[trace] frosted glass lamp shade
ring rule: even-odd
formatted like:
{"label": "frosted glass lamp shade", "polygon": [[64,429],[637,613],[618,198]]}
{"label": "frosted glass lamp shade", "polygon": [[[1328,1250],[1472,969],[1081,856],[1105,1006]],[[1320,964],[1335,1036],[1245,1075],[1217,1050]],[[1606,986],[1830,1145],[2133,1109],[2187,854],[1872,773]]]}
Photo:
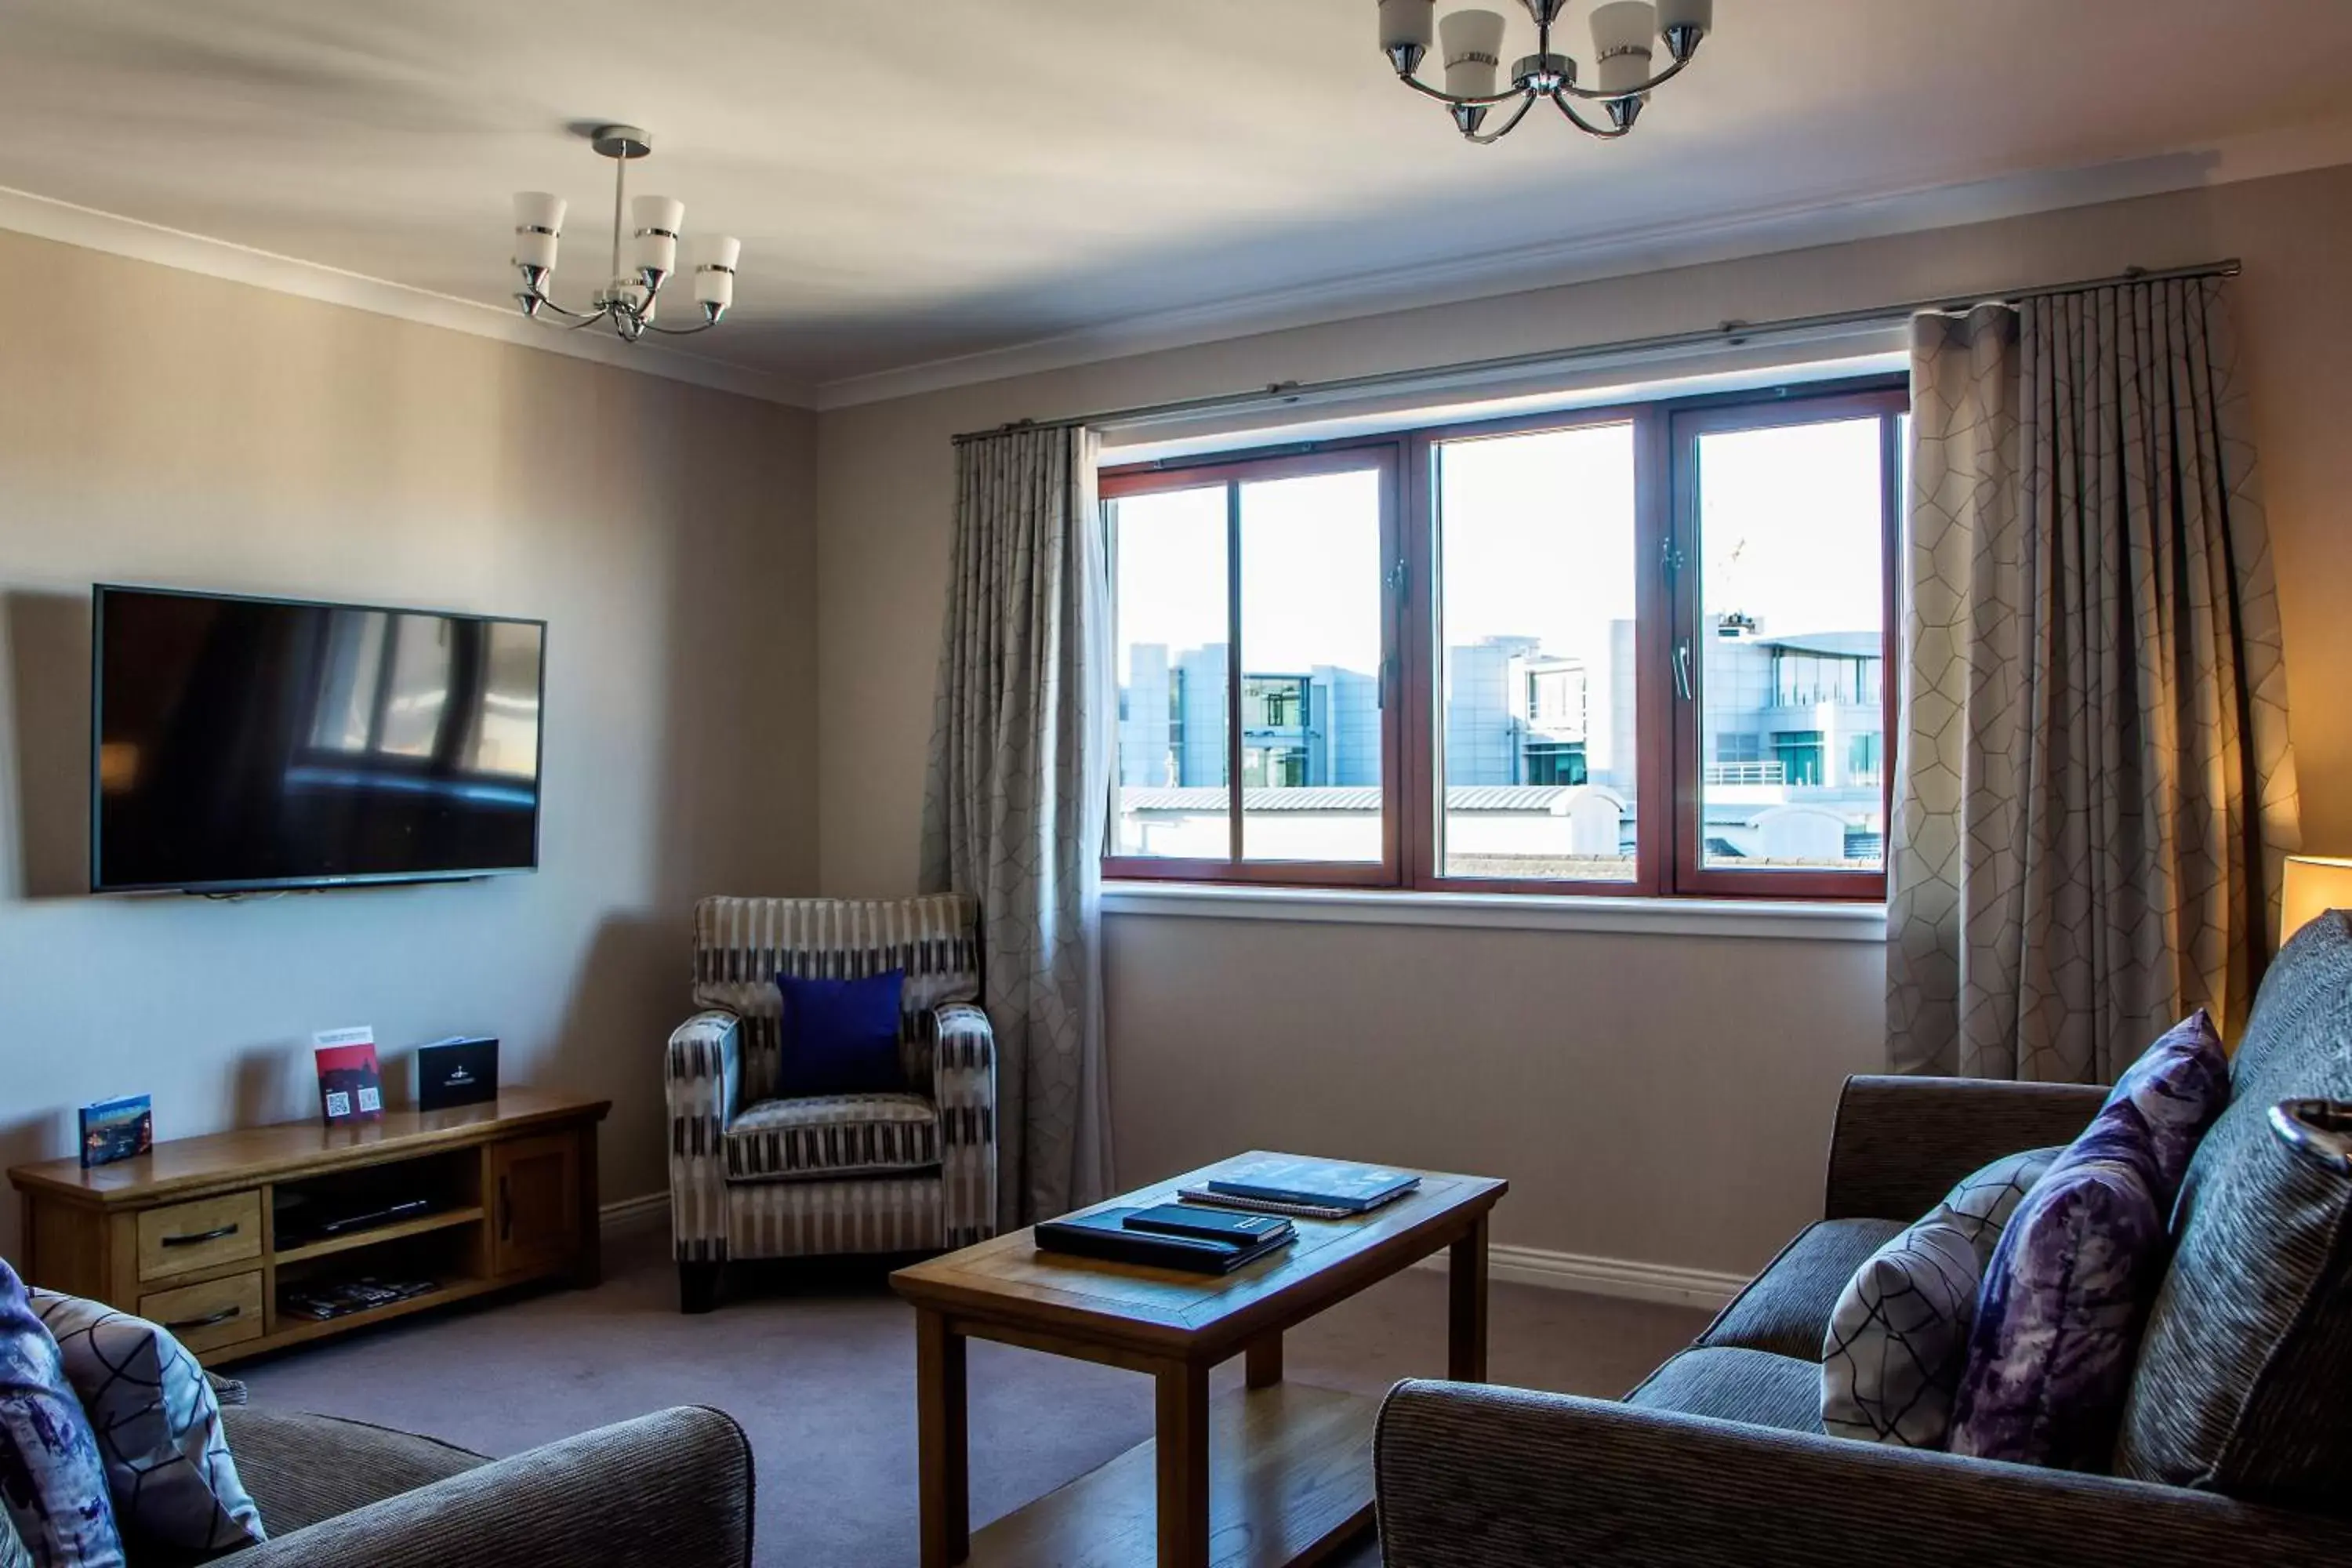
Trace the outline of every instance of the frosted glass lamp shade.
{"label": "frosted glass lamp shade", "polygon": [[1379,0],[1380,43],[1383,52],[1392,52],[1402,47],[1412,47],[1425,53],[1434,42],[1435,18],[1435,0]]}
{"label": "frosted glass lamp shade", "polygon": [[1469,9],[1448,14],[1440,24],[1442,52],[1445,64],[1445,90],[1454,96],[1470,98],[1488,97],[1496,94],[1506,22],[1501,13]]}
{"label": "frosted glass lamp shade", "polygon": [[677,269],[678,234],[684,224],[683,202],[658,195],[645,195],[635,198],[631,204],[634,236],[631,256],[633,267],[641,273],[650,272],[665,278]]}
{"label": "frosted glass lamp shade", "polygon": [[694,297],[699,304],[722,310],[732,304],[736,266],[740,255],[740,240],[727,237],[718,237],[697,243],[694,259]]}
{"label": "frosted glass lamp shade", "polygon": [[515,234],[512,260],[515,265],[551,271],[556,262],[560,233],[567,206],[562,197],[544,192],[517,192],[513,203]]}
{"label": "frosted glass lamp shade", "polygon": [[1596,65],[1596,88],[1604,92],[1632,92],[1653,76],[1654,42],[1659,27],[1657,8],[1644,0],[1612,0],[1591,12],[1591,21]]}
{"label": "frosted glass lamp shade", "polygon": [[1714,5],[1713,0],[1659,0],[1657,10],[1658,30],[1664,33],[1678,26],[1686,26],[1703,34],[1712,30]]}
{"label": "frosted glass lamp shade", "polygon": [[560,235],[568,205],[563,198],[551,193],[539,192],[519,192],[513,197],[514,224],[517,228],[537,227]]}
{"label": "frosted glass lamp shade", "polygon": [[2331,910],[2352,910],[2352,859],[2297,856],[2286,858],[2283,886],[2282,944],[2307,924]]}

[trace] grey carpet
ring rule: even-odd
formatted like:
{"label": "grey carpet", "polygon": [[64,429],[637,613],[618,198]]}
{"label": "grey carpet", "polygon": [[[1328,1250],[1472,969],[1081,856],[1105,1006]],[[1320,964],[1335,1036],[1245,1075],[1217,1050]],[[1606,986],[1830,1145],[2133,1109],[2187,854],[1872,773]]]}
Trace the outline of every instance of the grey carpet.
{"label": "grey carpet", "polygon": [[[745,1425],[756,1450],[759,1561],[763,1568],[901,1568],[917,1561],[912,1318],[870,1268],[761,1279],[709,1317],[680,1316],[664,1234],[642,1230],[608,1248],[606,1284],[593,1292],[560,1291],[431,1316],[238,1368],[257,1403],[343,1415],[434,1436],[487,1454],[506,1455],[648,1410],[688,1403],[720,1406]],[[977,1342],[970,1355],[971,1518],[976,1527],[1083,1474],[1150,1435],[1150,1386],[1135,1374]],[[1497,1284],[1491,1294],[1490,1372],[1496,1382],[1614,1397],[1706,1326],[1697,1311]],[[1287,1375],[1304,1383],[1377,1394],[1402,1376],[1443,1374],[1445,1298],[1443,1276],[1414,1272],[1383,1283],[1294,1332],[1287,1346]],[[1378,1551],[1369,1545],[1339,1568],[1372,1568]]]}

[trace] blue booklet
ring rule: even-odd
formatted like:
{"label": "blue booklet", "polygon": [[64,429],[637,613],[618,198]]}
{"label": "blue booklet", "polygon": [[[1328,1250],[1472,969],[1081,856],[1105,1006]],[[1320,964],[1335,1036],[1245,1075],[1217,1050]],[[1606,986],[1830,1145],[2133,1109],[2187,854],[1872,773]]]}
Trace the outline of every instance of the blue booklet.
{"label": "blue booklet", "polygon": [[80,1164],[85,1169],[149,1153],[153,1144],[152,1115],[150,1096],[139,1095],[103,1100],[83,1108],[79,1111]]}
{"label": "blue booklet", "polygon": [[1216,1195],[1259,1202],[1305,1205],[1362,1213],[1393,1200],[1419,1186],[1418,1174],[1392,1169],[1284,1155],[1256,1155],[1232,1163],[1203,1184],[1204,1191]]}

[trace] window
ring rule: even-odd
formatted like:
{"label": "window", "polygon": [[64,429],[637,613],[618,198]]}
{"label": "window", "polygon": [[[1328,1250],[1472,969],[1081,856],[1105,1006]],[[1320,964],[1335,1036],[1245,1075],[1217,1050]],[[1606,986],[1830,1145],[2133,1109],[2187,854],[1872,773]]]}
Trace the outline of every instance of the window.
{"label": "window", "polygon": [[1109,874],[1393,885],[1397,879],[1397,708],[1388,698],[1395,669],[1392,578],[1400,466],[1394,442],[1309,455],[1105,476],[1102,488],[1111,542],[1117,670],[1121,703],[1117,811],[1106,868]]}
{"label": "window", "polygon": [[1901,484],[1905,390],[1885,379],[1758,395],[1712,396],[1418,431],[1317,448],[1106,471],[1102,486],[1112,551],[1119,699],[1118,797],[1106,874],[1476,890],[1818,898],[1883,897],[1893,598],[1889,575]]}

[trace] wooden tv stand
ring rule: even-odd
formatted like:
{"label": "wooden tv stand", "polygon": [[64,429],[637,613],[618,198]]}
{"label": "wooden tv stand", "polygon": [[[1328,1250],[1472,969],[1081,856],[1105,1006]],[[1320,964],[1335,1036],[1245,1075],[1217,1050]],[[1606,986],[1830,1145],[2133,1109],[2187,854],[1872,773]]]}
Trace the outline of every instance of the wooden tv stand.
{"label": "wooden tv stand", "polygon": [[[556,1278],[592,1286],[599,1277],[596,1131],[611,1103],[517,1087],[492,1102],[435,1112],[387,1111],[380,1122],[329,1127],[314,1120],[155,1143],[150,1154],[84,1171],[73,1158],[12,1167],[9,1179],[24,1196],[26,1280],[163,1323],[208,1366],[330,1336],[509,1286]],[[323,1320],[290,1309],[289,1294],[358,1278],[435,1281],[429,1293]],[[327,1227],[329,1222],[394,1202],[422,1197],[427,1211],[362,1228]]]}

